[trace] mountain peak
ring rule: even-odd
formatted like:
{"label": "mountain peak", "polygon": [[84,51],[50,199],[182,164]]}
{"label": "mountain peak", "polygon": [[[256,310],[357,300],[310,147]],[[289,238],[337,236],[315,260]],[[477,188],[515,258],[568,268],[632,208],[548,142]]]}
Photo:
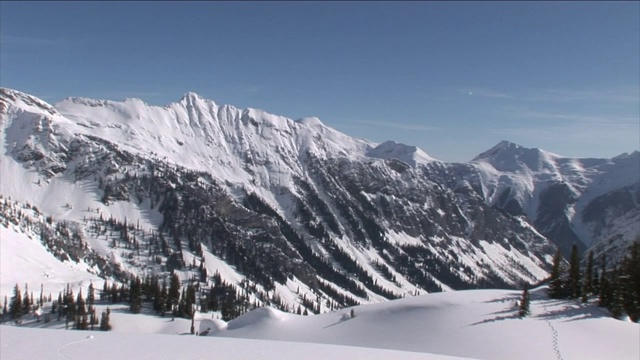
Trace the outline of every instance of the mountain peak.
{"label": "mountain peak", "polygon": [[36,97],[20,91],[2,87],[0,87],[0,112],[6,111],[10,103],[17,105],[20,103],[24,104],[18,106],[26,106],[28,107],[33,106],[40,109],[45,111],[52,115],[59,113],[54,107],[47,103]]}
{"label": "mountain peak", "polygon": [[393,158],[401,161],[415,168],[417,165],[435,161],[435,159],[431,157],[426,153],[417,147],[404,144],[389,140],[368,151],[366,156],[384,159]]}
{"label": "mountain peak", "polygon": [[202,97],[198,94],[194,92],[187,92],[182,96],[181,100],[191,100],[202,99]]}
{"label": "mountain peak", "polygon": [[182,97],[179,102],[179,103],[186,104],[194,104],[200,102],[210,102],[215,103],[213,100],[209,100],[204,98],[198,94],[194,92],[186,92]]}
{"label": "mountain peak", "polygon": [[542,150],[538,148],[527,148],[509,141],[503,140],[495,146],[474,158],[471,162],[485,162],[490,164],[496,169],[500,171],[517,171],[527,169],[534,171],[539,171],[544,169],[549,170],[555,169],[554,163],[557,158],[562,158],[562,156]]}
{"label": "mountain peak", "polygon": [[475,157],[472,161],[478,161],[484,159],[488,159],[506,151],[515,151],[519,149],[524,149],[524,147],[514,143],[506,140],[502,140],[496,145],[484,152]]}

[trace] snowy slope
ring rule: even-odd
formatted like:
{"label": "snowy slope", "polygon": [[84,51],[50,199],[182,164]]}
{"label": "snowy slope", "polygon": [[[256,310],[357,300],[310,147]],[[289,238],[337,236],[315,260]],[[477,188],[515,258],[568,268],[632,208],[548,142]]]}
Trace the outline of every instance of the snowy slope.
{"label": "snowy slope", "polygon": [[365,305],[354,308],[355,318],[349,318],[349,309],[311,317],[302,317],[281,313],[272,309],[258,309],[230,322],[227,328],[211,334],[217,336],[327,343],[388,349],[396,349],[484,359],[551,359],[560,357],[566,359],[636,359],[640,354],[637,340],[640,333],[638,324],[619,321],[608,317],[608,313],[594,305],[584,305],[573,302],[548,299],[544,287],[532,292],[532,315],[523,319],[518,317],[515,302],[521,297],[519,292],[495,290],[475,291],[461,291],[426,295],[378,304]]}
{"label": "snowy slope", "polygon": [[49,252],[36,240],[14,229],[9,229],[0,224],[0,294],[10,296],[16,283],[24,291],[26,283],[29,290],[39,296],[42,284],[45,295],[56,294],[68,284],[75,289],[84,285],[86,287],[91,281],[97,286],[102,286],[103,280],[98,277],[87,272],[88,265],[71,262],[63,263]]}
{"label": "snowy slope", "polygon": [[249,359],[298,360],[302,359],[315,360],[333,359],[340,360],[365,359],[376,360],[400,359],[413,360],[453,360],[462,358],[431,354],[323,344],[237,339],[225,339],[147,334],[95,333],[88,335],[84,332],[18,328],[5,326],[0,326],[0,357],[7,359],[29,358],[34,359],[85,359],[88,353],[94,359],[141,359],[146,358],[169,359],[201,359],[242,360]]}
{"label": "snowy slope", "polygon": [[520,297],[520,292],[501,290],[473,290],[424,295],[382,303],[353,307],[355,317],[350,317],[350,309],[314,316],[303,316],[287,314],[271,308],[260,308],[227,323],[205,314],[196,314],[196,328],[201,333],[208,331],[207,336],[186,336],[190,325],[187,319],[170,319],[151,316],[114,313],[112,333],[33,329],[38,323],[25,323],[21,328],[0,326],[1,358],[13,358],[27,354],[56,354],[62,358],[77,359],[90,352],[99,358],[108,356],[177,358],[188,359],[210,356],[215,351],[215,358],[231,359],[259,357],[265,359],[345,359],[349,358],[376,359],[438,359],[447,357],[485,359],[637,359],[640,353],[637,340],[640,335],[640,327],[636,324],[613,319],[606,311],[593,304],[548,299],[545,287],[532,290],[531,315],[525,318],[518,318],[515,303]]}

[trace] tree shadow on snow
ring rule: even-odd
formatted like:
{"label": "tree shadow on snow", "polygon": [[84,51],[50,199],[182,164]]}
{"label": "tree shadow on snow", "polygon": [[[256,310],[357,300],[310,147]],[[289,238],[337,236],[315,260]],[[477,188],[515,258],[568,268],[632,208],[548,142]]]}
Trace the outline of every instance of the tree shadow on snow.
{"label": "tree shadow on snow", "polygon": [[493,315],[495,316],[474,323],[467,326],[474,326],[501,321],[517,319],[520,318],[518,314],[518,308],[510,308],[488,314],[489,316]]}
{"label": "tree shadow on snow", "polygon": [[545,320],[562,320],[566,322],[587,319],[591,319],[607,317],[611,317],[607,310],[604,309],[592,304],[585,304],[577,302],[569,302],[569,300],[564,300],[562,305],[558,304],[554,306],[559,306],[562,308],[550,310],[545,313],[537,315],[536,317]]}
{"label": "tree shadow on snow", "polygon": [[502,297],[485,301],[482,303],[500,303],[511,302],[513,303],[521,298],[521,294],[515,293],[511,294],[509,294]]}

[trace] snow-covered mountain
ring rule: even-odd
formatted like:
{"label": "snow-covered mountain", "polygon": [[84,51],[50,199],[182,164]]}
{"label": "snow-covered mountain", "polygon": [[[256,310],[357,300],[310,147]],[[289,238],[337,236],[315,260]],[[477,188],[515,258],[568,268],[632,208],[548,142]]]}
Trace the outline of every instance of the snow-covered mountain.
{"label": "snow-covered mountain", "polygon": [[[599,182],[589,194],[594,201],[634,183],[621,179],[638,154],[629,155],[628,159],[571,161],[540,151],[536,160],[503,143],[468,164],[448,164],[435,160],[420,149],[393,142],[378,144],[348,136],[324,125],[317,117],[294,120],[252,109],[217,104],[189,92],[178,102],[159,108],[135,99],[119,102],[71,97],[53,106],[27,94],[8,89],[0,89],[0,135],[3,209],[0,218],[4,235],[40,240],[47,250],[102,277],[125,280],[135,275],[178,273],[184,281],[200,282],[204,288],[222,280],[249,304],[271,304],[290,311],[300,308],[319,313],[333,308],[443,290],[503,286],[512,287],[545,279],[555,247],[542,219],[556,216],[557,206],[539,197],[555,188],[545,185],[559,173],[548,166],[582,167],[565,177],[572,177],[568,191],[586,193],[586,185]],[[602,219],[596,214],[584,221],[585,232]],[[597,230],[604,234],[612,227],[608,217]],[[542,217],[536,208],[551,207]],[[514,149],[511,160],[503,148]],[[583,208],[571,207],[591,214],[586,203]]]}
{"label": "snow-covered mountain", "polygon": [[504,141],[475,158],[471,164],[477,169],[482,178],[483,190],[488,203],[515,215],[524,214],[540,233],[557,243],[567,256],[574,243],[582,250],[592,247],[597,255],[607,252],[614,257],[626,249],[628,244],[640,237],[640,152],[626,153],[611,159],[584,159],[563,157],[540,149],[529,149]]}

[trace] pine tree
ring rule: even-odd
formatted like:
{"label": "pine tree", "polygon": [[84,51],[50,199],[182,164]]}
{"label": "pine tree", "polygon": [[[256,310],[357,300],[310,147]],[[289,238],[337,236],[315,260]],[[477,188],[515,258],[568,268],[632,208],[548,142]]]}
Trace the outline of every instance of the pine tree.
{"label": "pine tree", "polygon": [[2,314],[3,318],[7,318],[5,317],[9,314],[8,305],[8,298],[5,294],[3,307]]}
{"label": "pine tree", "polygon": [[104,331],[108,331],[111,330],[110,319],[110,310],[107,306],[106,314],[104,311],[101,316],[100,326],[100,330]]}
{"label": "pine tree", "polygon": [[180,280],[177,274],[173,273],[171,277],[170,282],[167,299],[167,309],[174,309],[178,305],[180,298]]}
{"label": "pine tree", "polygon": [[530,314],[530,295],[528,289],[528,285],[526,284],[525,283],[524,287],[520,304],[519,309],[519,315],[520,317],[524,317]]}
{"label": "pine tree", "polygon": [[81,318],[80,330],[88,330],[89,328],[88,316],[86,313],[82,315]]}
{"label": "pine tree", "polygon": [[599,302],[599,306],[604,307],[608,307],[610,302],[611,294],[611,288],[610,283],[606,275],[607,261],[605,253],[602,257],[601,270],[600,275],[598,296]]}
{"label": "pine tree", "polygon": [[74,298],[73,290],[70,289],[69,284],[67,284],[67,289],[66,294],[64,298],[66,313],[66,319],[67,323],[72,321],[75,319],[76,315],[76,306]]}
{"label": "pine tree", "polygon": [[555,299],[562,298],[564,295],[563,283],[562,278],[562,256],[559,247],[554,256],[550,275],[548,292],[550,297]]}
{"label": "pine tree", "polygon": [[86,310],[85,301],[82,295],[82,292],[80,291],[79,290],[76,302],[76,313],[78,316],[82,316],[86,314]]}
{"label": "pine tree", "polygon": [[23,308],[22,312],[24,316],[30,312],[31,305],[31,301],[29,296],[26,290],[23,296],[22,304]]}
{"label": "pine tree", "polygon": [[91,306],[89,308],[89,320],[90,330],[94,331],[94,325],[96,324],[95,307]]}
{"label": "pine tree", "polygon": [[101,293],[100,294],[100,299],[103,301],[107,300],[107,297],[109,293],[110,288],[107,281],[106,280],[103,284],[103,288]]}
{"label": "pine tree", "polygon": [[603,272],[600,277],[600,289],[598,298],[599,300],[599,306],[608,308],[611,302],[612,294],[612,288],[609,280],[605,273]]}
{"label": "pine tree", "polygon": [[566,288],[568,293],[568,297],[572,299],[580,298],[580,262],[578,252],[577,245],[573,244],[571,253],[569,271],[568,275]]}
{"label": "pine tree", "polygon": [[186,289],[184,300],[185,314],[191,316],[193,315],[195,307],[196,297],[195,287],[193,285],[189,284]]}
{"label": "pine tree", "polygon": [[87,299],[86,301],[88,306],[93,306],[95,302],[95,290],[92,282],[91,282],[87,290]]}
{"label": "pine tree", "polygon": [[586,270],[582,292],[582,302],[587,302],[589,295],[593,294],[594,290],[593,281],[594,272],[593,265],[593,251],[589,251]]}
{"label": "pine tree", "polygon": [[167,288],[166,281],[163,280],[162,286],[158,294],[154,299],[154,303],[153,304],[154,310],[162,316],[164,316],[167,307],[166,307],[168,295],[167,294]]}
{"label": "pine tree", "polygon": [[18,285],[16,283],[9,307],[9,312],[11,315],[12,320],[18,323],[20,322],[23,314],[23,310],[22,299],[21,291]]}
{"label": "pine tree", "polygon": [[140,313],[142,306],[142,286],[140,278],[137,276],[130,281],[129,295],[130,311],[135,314]]}
{"label": "pine tree", "polygon": [[622,291],[623,283],[620,277],[620,270],[616,267],[611,273],[611,277],[609,281],[611,285],[611,289],[610,293],[607,307],[613,317],[617,319],[621,318],[624,313],[623,301],[623,289]]}
{"label": "pine tree", "polygon": [[621,273],[620,277],[622,297],[624,310],[632,321],[637,322],[640,320],[640,239],[630,246],[628,253],[623,260],[621,264]]}

